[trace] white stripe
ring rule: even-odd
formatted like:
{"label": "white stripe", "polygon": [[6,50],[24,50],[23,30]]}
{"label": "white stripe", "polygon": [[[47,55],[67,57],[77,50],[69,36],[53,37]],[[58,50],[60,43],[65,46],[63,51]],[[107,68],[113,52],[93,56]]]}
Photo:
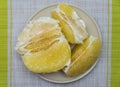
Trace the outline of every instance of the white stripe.
{"label": "white stripe", "polygon": [[112,0],[109,0],[109,26],[108,24],[109,28],[109,33],[108,40],[109,38],[108,51],[108,87],[112,87],[110,86],[111,84],[111,52],[112,42],[111,44],[112,40]]}
{"label": "white stripe", "polygon": [[10,0],[8,0],[8,87],[10,87],[10,54],[11,56],[10,51],[10,15],[11,17],[10,12],[10,8],[11,10],[10,5]]}

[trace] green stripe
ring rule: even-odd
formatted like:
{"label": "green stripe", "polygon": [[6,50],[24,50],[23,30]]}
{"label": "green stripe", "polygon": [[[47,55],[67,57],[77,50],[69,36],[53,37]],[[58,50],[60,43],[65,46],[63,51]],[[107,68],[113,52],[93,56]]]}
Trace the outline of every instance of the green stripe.
{"label": "green stripe", "polygon": [[111,79],[111,87],[120,87],[120,0],[113,0],[112,3],[112,64]]}
{"label": "green stripe", "polygon": [[8,31],[8,23],[7,18],[8,20],[7,7],[7,0],[0,0],[0,87],[7,87],[7,66],[8,58],[6,57],[8,57],[7,53],[8,55],[7,49],[8,49],[7,45],[8,37],[7,39],[8,35],[7,37]]}

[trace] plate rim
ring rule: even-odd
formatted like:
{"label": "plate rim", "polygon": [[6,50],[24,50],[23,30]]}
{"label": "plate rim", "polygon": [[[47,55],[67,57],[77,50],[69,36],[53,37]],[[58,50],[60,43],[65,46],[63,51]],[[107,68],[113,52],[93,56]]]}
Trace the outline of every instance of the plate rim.
{"label": "plate rim", "polygon": [[[38,75],[39,77],[46,81],[54,83],[66,84],[77,81],[81,79],[90,73],[96,66],[99,61],[100,58],[100,56],[92,66],[91,68],[87,70],[84,74],[80,75],[79,75],[74,79],[67,81],[57,81],[46,78],[43,76],[39,74]],[[80,7],[76,6],[73,4],[68,3],[69,5],[75,8],[79,9],[86,14],[87,14],[87,15],[93,22],[97,28],[97,31],[99,35],[100,41],[101,39],[101,44],[102,42],[102,38],[100,29],[94,18],[85,10]],[[61,3],[54,3],[56,4],[51,4],[44,7],[38,10],[34,13],[33,14],[28,20],[26,23],[26,24],[30,22],[38,13],[48,8],[56,6],[60,4]]]}

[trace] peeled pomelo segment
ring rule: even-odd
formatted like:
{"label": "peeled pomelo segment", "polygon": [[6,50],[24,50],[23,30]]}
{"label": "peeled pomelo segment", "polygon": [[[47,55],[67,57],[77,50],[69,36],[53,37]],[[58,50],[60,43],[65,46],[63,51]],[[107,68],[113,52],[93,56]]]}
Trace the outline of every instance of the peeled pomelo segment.
{"label": "peeled pomelo segment", "polygon": [[66,65],[69,60],[70,60],[71,54],[69,47],[67,42],[58,42],[56,43],[49,48],[45,50],[39,51],[41,52],[31,53],[25,54],[22,58],[25,65],[29,70],[34,72],[37,73],[45,73],[54,72],[59,70],[63,68],[64,66],[65,68],[65,63]]}
{"label": "peeled pomelo segment", "polygon": [[31,21],[25,26],[22,32],[19,36],[18,39],[18,41],[23,41],[23,42],[30,39],[35,36],[39,34],[43,34],[41,33],[51,30],[55,28],[58,28],[58,26],[59,28],[58,21],[48,17],[40,17],[39,19]]}
{"label": "peeled pomelo segment", "polygon": [[66,38],[69,42],[73,44],[78,43],[83,43],[83,41],[86,37],[87,39],[88,34],[88,32],[87,34],[85,27],[86,29],[84,21],[80,19],[80,18],[74,10],[73,8],[66,4],[61,4],[59,5],[58,6],[56,10],[52,12],[52,17],[60,21],[60,23],[59,23]]}
{"label": "peeled pomelo segment", "polygon": [[18,39],[17,45],[16,46],[17,50],[21,55],[22,53],[22,58],[25,65],[29,70],[34,72],[37,73],[48,73],[57,71],[61,69],[66,66],[66,65],[70,60],[71,54],[70,47],[67,41],[61,31],[61,29],[58,24],[58,21],[55,20],[51,18],[45,17],[44,17],[33,21],[25,27],[23,31],[20,35]]}
{"label": "peeled pomelo segment", "polygon": [[69,67],[68,67],[64,70],[67,76],[76,76],[82,74],[92,67],[93,64],[95,63],[99,56],[101,49],[101,42],[98,38],[91,36],[85,40],[84,44],[79,44],[74,47],[72,51],[71,63]]}
{"label": "peeled pomelo segment", "polygon": [[57,41],[59,41],[59,40],[61,37],[61,31],[58,29],[53,29],[55,30],[48,31],[39,35],[37,35],[31,39],[30,39],[29,43],[25,46],[26,49],[30,49],[32,52],[37,51],[44,49],[47,49],[48,48]]}
{"label": "peeled pomelo segment", "polygon": [[76,43],[75,39],[73,38],[75,38],[73,32],[70,28],[70,26],[68,26],[68,25],[65,21],[64,22],[55,10],[53,13],[52,11],[52,17],[60,21],[60,23],[59,24],[62,29],[63,34],[64,34],[68,41],[72,43]]}
{"label": "peeled pomelo segment", "polygon": [[[58,21],[48,17],[40,17],[39,19],[32,21],[26,25],[24,29],[20,35],[19,34],[17,45],[16,43],[16,47],[17,51],[21,54],[24,54],[29,51],[36,51],[38,49],[42,49],[40,48],[44,49],[43,48],[48,46],[48,47],[56,41],[58,40],[56,39],[60,39],[58,38],[64,35],[61,33],[61,29],[58,24]],[[46,46],[45,45],[46,43]]]}

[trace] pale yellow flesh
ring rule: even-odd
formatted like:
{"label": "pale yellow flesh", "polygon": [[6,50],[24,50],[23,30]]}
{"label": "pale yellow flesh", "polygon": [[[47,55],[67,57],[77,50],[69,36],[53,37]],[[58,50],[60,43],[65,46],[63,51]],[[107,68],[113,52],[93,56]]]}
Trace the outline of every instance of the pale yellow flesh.
{"label": "pale yellow flesh", "polygon": [[62,27],[62,31],[69,42],[74,43],[72,44],[76,43],[75,39],[73,38],[75,38],[72,30],[71,30],[69,25],[67,23],[66,25],[66,21],[65,23],[58,15],[57,12],[53,11],[55,12],[52,12],[52,17],[60,21],[60,24],[59,22],[61,29]]}
{"label": "pale yellow flesh", "polygon": [[91,42],[90,36],[89,38],[85,40],[84,44],[80,44],[75,46],[72,51],[72,56],[71,60],[72,60],[70,65],[66,73],[67,76],[76,76],[82,74],[87,71],[87,70],[91,68],[91,66],[95,63],[99,56],[101,48],[101,41],[99,39],[95,39]]}
{"label": "pale yellow flesh", "polygon": [[56,43],[49,48],[49,49],[38,52],[32,54],[24,55],[22,58],[24,63],[29,70],[34,72],[37,73],[45,73],[54,72],[59,70],[62,69],[69,60],[71,55],[70,55],[71,53],[67,42],[58,42]]}
{"label": "pale yellow flesh", "polygon": [[[17,45],[15,45],[19,47],[17,47],[17,51],[19,51],[19,53],[23,54],[22,57],[22,59],[26,67],[31,71],[37,73],[48,73],[57,71],[63,68],[67,63],[70,60],[71,54],[70,48],[68,43],[61,31],[61,29],[58,24],[58,23],[53,20],[55,19],[47,18],[40,18],[41,20],[32,21],[34,22],[32,24],[28,24],[25,28],[27,30],[22,30],[24,31],[20,34]],[[22,45],[18,45],[21,43],[22,43]],[[46,20],[49,19],[48,21]],[[54,22],[51,22],[52,21]]]}
{"label": "pale yellow flesh", "polygon": [[55,30],[48,31],[43,33],[39,35],[37,35],[31,39],[30,38],[29,45],[28,43],[25,47],[26,49],[30,49],[32,52],[39,51],[40,50],[49,48],[50,46],[58,41],[59,41],[59,39],[61,36],[60,30],[58,29],[53,29]]}
{"label": "pale yellow flesh", "polygon": [[[85,38],[87,38],[87,33],[85,29],[82,25],[82,24],[77,22],[80,18],[79,17],[76,12],[75,12],[73,8],[66,4],[60,4],[56,10],[52,12],[52,17],[60,21],[60,23],[59,23],[62,29],[62,31],[66,38],[70,43],[74,44],[78,43],[76,44],[81,43],[82,43]],[[74,15],[75,18],[73,18]],[[60,11],[57,11],[58,10]]]}

